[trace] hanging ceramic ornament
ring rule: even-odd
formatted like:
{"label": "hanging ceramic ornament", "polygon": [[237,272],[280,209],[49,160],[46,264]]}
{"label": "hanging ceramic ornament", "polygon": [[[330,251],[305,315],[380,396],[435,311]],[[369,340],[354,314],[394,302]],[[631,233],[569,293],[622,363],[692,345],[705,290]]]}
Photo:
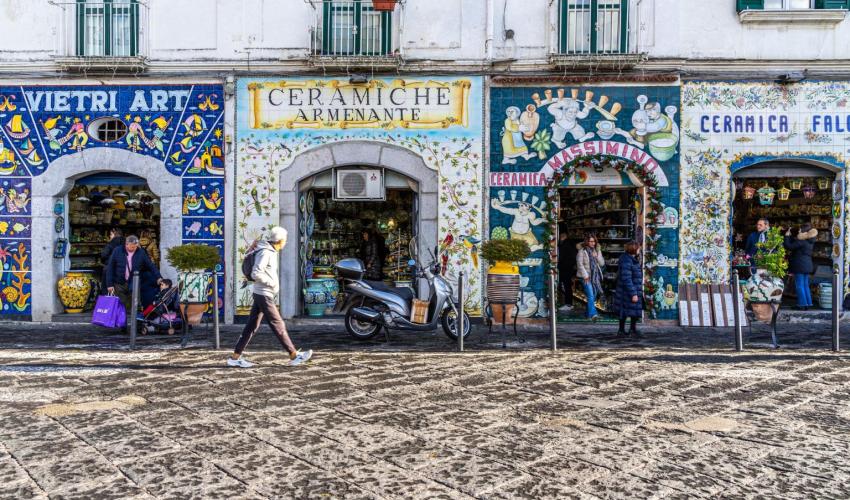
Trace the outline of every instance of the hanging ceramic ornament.
{"label": "hanging ceramic ornament", "polygon": [[779,200],[782,201],[786,201],[788,200],[790,196],[791,190],[784,186],[778,190]]}
{"label": "hanging ceramic ornament", "polygon": [[821,177],[823,178],[818,178],[817,182],[819,190],[825,190],[829,188],[830,181],[829,178]]}
{"label": "hanging ceramic ornament", "polygon": [[790,181],[790,186],[792,190],[800,190],[802,186],[802,179],[798,178]]}
{"label": "hanging ceramic ornament", "polygon": [[812,186],[807,186],[802,189],[803,193],[805,199],[813,199],[816,193],[816,189]]}
{"label": "hanging ceramic ornament", "polygon": [[773,204],[776,194],[776,190],[768,185],[766,185],[758,190],[759,200],[760,204],[765,206]]}
{"label": "hanging ceramic ornament", "polygon": [[744,196],[743,196],[745,200],[749,200],[753,199],[756,192],[756,189],[751,186],[746,186],[743,190]]}

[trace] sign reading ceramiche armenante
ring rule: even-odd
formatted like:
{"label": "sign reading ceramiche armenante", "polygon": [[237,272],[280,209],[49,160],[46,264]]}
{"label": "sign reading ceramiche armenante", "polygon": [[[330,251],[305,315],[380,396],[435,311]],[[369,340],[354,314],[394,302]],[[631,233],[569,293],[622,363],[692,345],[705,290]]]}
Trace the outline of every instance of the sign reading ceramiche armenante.
{"label": "sign reading ceramiche armenante", "polygon": [[398,79],[393,81],[372,80],[364,84],[353,84],[338,80],[294,80],[253,82],[248,85],[250,98],[249,123],[254,129],[300,129],[304,128],[325,129],[374,128],[388,129],[400,128],[411,129],[429,129],[468,125],[468,100],[471,84],[470,80],[436,81],[409,81]]}

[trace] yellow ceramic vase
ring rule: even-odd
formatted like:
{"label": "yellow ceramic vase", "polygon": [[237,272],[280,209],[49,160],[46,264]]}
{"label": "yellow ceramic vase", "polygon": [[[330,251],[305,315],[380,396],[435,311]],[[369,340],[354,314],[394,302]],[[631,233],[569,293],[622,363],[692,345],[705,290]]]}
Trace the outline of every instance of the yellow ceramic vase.
{"label": "yellow ceramic vase", "polygon": [[488,273],[491,274],[519,274],[519,268],[511,263],[506,261],[497,261],[494,265],[489,268]]}
{"label": "yellow ceramic vase", "polygon": [[90,276],[84,273],[72,272],[68,272],[64,277],[59,279],[57,283],[57,288],[60,299],[65,309],[66,313],[79,313],[83,311],[88,301],[92,288],[92,284]]}

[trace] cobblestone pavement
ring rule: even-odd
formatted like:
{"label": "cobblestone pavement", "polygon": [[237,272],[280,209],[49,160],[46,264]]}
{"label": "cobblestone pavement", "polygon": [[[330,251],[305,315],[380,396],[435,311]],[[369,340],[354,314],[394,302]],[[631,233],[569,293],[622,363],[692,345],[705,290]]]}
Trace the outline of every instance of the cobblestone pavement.
{"label": "cobblestone pavement", "polygon": [[[0,498],[697,498],[850,498],[850,363],[846,355],[829,353],[829,333],[810,325],[786,325],[780,335],[788,349],[768,350],[764,331],[757,332],[746,353],[732,353],[729,332],[647,329],[644,340],[614,339],[608,327],[574,327],[560,332],[561,352],[548,352],[546,332],[527,332],[528,343],[479,342],[477,333],[467,342],[468,352],[458,354],[440,334],[408,336],[395,333],[389,339],[354,345],[337,329],[304,325],[292,329],[296,344],[317,350],[313,362],[289,368],[266,330],[249,349],[258,366],[251,370],[223,369],[224,351],[210,350],[208,333],[199,331],[189,349],[179,350],[173,337],[142,338],[140,350],[128,352],[124,338],[74,325],[46,327],[23,325],[0,330]],[[223,345],[232,345],[236,330],[226,329]]]}

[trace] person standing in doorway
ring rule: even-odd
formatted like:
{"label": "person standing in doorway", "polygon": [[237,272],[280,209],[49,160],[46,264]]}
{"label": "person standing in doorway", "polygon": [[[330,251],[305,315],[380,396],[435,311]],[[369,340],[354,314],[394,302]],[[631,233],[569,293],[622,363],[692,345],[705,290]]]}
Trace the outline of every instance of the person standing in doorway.
{"label": "person standing in doorway", "polygon": [[109,232],[109,240],[102,250],[100,255],[103,266],[103,275],[102,277],[105,288],[106,286],[106,277],[107,265],[113,252],[116,248],[123,247],[125,242],[122,229],[114,226]]}
{"label": "person standing in doorway", "polygon": [[603,293],[602,282],[602,270],[604,266],[604,260],[595,235],[588,235],[583,242],[577,245],[577,257],[576,262],[578,278],[583,279],[583,286],[587,300],[587,317],[595,322],[598,318],[595,302]]}
{"label": "person standing in doorway", "polygon": [[232,367],[249,368],[255,365],[242,357],[243,352],[265,317],[267,323],[282,345],[289,353],[290,365],[299,365],[309,360],[312,355],[312,350],[301,352],[297,351],[289,336],[284,322],[277,308],[275,298],[279,291],[280,286],[279,273],[279,252],[285,246],[287,238],[287,231],[280,227],[273,227],[267,240],[258,242],[254,251],[254,263],[251,273],[251,277],[253,281],[253,303],[248,320],[230,358],[227,362],[227,366]]}
{"label": "person standing in doorway", "polygon": [[573,306],[573,279],[575,275],[575,271],[577,255],[576,242],[568,238],[566,231],[560,233],[559,237],[558,254],[558,279],[559,286],[564,298],[564,303],[562,309],[571,309]]}
{"label": "person standing in doorway", "polygon": [[158,285],[162,281],[159,271],[150,259],[145,250],[139,247],[139,239],[134,235],[129,235],[126,239],[124,245],[114,249],[106,266],[106,282],[107,290],[119,297],[125,308],[128,326],[135,318],[137,311],[131,310],[132,292],[131,288],[133,272],[138,271],[142,276],[147,272]]}
{"label": "person standing in doorway", "polygon": [[811,224],[807,223],[798,228],[793,228],[786,233],[784,244],[785,248],[790,251],[788,271],[794,275],[798,309],[805,310],[813,306],[810,285],[810,275],[815,271],[812,256],[818,232]]}
{"label": "person standing in doorway", "polygon": [[383,279],[383,275],[382,238],[377,231],[370,229],[362,231],[362,237],[360,249],[360,257],[364,264],[365,270],[365,278],[369,280],[379,281]]}
{"label": "person standing in doorway", "polygon": [[643,275],[641,266],[637,257],[640,245],[637,241],[631,241],[625,245],[625,252],[620,258],[618,264],[617,282],[614,296],[613,307],[619,318],[619,327],[617,336],[626,336],[625,326],[626,318],[630,319],[630,326],[629,335],[639,336],[636,326],[637,320],[641,317],[643,308]]}
{"label": "person standing in doorway", "polygon": [[746,253],[749,255],[751,263],[751,270],[755,273],[755,259],[758,249],[757,245],[766,241],[767,237],[767,233],[771,227],[767,218],[760,218],[757,222],[756,227],[756,231],[750,234],[747,239],[745,249]]}

